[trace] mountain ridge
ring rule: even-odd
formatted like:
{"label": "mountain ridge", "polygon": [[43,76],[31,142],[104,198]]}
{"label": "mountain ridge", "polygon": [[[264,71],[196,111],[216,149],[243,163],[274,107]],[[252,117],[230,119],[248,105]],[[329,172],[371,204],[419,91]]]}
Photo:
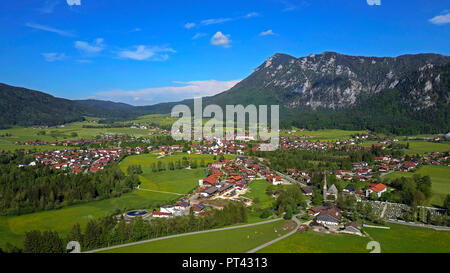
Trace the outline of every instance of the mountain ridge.
{"label": "mountain ridge", "polygon": [[[342,118],[343,113],[347,115],[353,111],[365,116],[361,109],[361,105],[369,109],[374,116],[384,111],[371,108],[367,103],[385,102],[387,97],[399,99],[389,108],[400,113],[395,126],[401,126],[399,119],[408,126],[420,128],[420,132],[436,131],[439,126],[449,128],[448,116],[443,118],[435,113],[441,110],[447,111],[449,103],[449,70],[450,57],[433,53],[407,54],[394,57],[371,57],[346,55],[330,51],[297,58],[283,53],[275,53],[256,68],[250,75],[230,89],[213,96],[203,98],[203,105],[216,104],[223,106],[228,104],[259,105],[279,104],[284,125],[306,126],[315,129],[325,126],[336,128],[357,128],[357,125],[349,126],[350,119]],[[84,116],[94,116],[112,119],[128,119],[147,114],[170,113],[172,106],[181,103],[193,108],[193,99],[145,106],[133,106],[128,104],[90,99],[73,101],[54,97],[39,91],[0,84],[0,93],[3,98],[0,102],[0,110],[7,114],[0,118],[0,127],[19,125],[27,126],[43,124],[52,125],[66,122],[82,120]],[[367,117],[370,121],[353,121],[380,129],[394,131],[394,122],[386,121],[391,126],[385,128],[376,123],[371,122],[376,117]],[[322,122],[320,126],[312,126],[311,122],[299,116],[300,113],[313,119],[326,118],[334,122]],[[437,122],[427,119],[423,113],[439,117]],[[423,125],[425,121],[435,125],[431,127]],[[404,120],[415,120],[411,123]],[[384,113],[392,118],[392,114]],[[402,106],[405,110],[399,110]]]}

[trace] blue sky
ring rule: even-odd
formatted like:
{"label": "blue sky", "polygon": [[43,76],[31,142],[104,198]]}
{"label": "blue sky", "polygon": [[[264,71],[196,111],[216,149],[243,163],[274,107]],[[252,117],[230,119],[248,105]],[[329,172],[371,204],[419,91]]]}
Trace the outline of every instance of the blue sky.
{"label": "blue sky", "polygon": [[142,105],[215,94],[231,87],[277,51],[299,57],[326,51],[334,51],[345,54],[369,56],[397,56],[402,54],[428,52],[450,55],[450,5],[448,1],[324,0],[262,0],[248,1],[220,0],[41,0],[0,1],[0,82],[42,91],[60,97],[72,99],[96,98]]}

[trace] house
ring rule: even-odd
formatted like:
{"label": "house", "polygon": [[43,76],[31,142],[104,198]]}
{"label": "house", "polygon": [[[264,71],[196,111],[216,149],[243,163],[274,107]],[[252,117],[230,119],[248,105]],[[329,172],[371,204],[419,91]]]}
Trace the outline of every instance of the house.
{"label": "house", "polygon": [[196,204],[193,206],[194,211],[197,211],[198,212],[203,210],[206,206],[204,204],[200,203]]}
{"label": "house", "polygon": [[305,194],[303,195],[312,196],[313,194],[313,186],[306,186],[301,188],[303,193]]}
{"label": "house", "polygon": [[346,233],[354,234],[362,236],[362,235],[359,223],[355,222],[351,222],[347,224],[346,224],[343,231],[341,232]]}
{"label": "house", "polygon": [[353,185],[350,184],[346,186],[343,190],[344,193],[353,194],[355,191],[355,189]]}
{"label": "house", "polygon": [[376,192],[378,197],[381,197],[382,193],[386,192],[387,188],[387,186],[381,183],[377,184],[370,184],[368,189],[366,191],[366,197],[369,197],[372,192]]}
{"label": "house", "polygon": [[325,210],[322,210],[316,217],[316,222],[321,224],[328,225],[332,225],[336,226],[339,225],[342,215],[341,210],[336,207],[335,207],[330,208]]}
{"label": "house", "polygon": [[152,217],[159,218],[165,218],[172,217],[172,213],[164,212],[153,211],[152,213]]}
{"label": "house", "polygon": [[313,216],[317,216],[321,211],[326,210],[326,207],[322,206],[314,206],[316,207],[312,207],[308,209],[308,214],[312,215]]}
{"label": "house", "polygon": [[218,190],[219,189],[215,186],[213,186],[206,189],[206,190],[199,194],[202,196],[207,197],[214,195]]}

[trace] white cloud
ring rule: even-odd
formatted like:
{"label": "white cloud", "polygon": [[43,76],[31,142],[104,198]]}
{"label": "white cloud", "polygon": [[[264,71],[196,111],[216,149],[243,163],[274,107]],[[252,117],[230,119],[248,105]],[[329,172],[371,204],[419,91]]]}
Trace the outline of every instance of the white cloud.
{"label": "white cloud", "polygon": [[262,36],[275,35],[275,34],[270,28],[269,30],[261,32],[259,35]]}
{"label": "white cloud", "polygon": [[226,48],[230,47],[231,40],[229,39],[230,35],[224,35],[222,32],[218,31],[212,36],[211,40],[211,44],[218,46],[222,46]]}
{"label": "white cloud", "polygon": [[66,0],[67,4],[70,6],[76,5],[79,6],[81,5],[81,0]]}
{"label": "white cloud", "polygon": [[74,46],[79,50],[85,53],[92,54],[98,53],[102,51],[104,48],[105,47],[103,43],[104,40],[102,38],[98,38],[91,44],[87,43],[89,42],[81,41],[75,41]]}
{"label": "white cloud", "polygon": [[[199,26],[205,26],[224,23],[241,19],[247,19],[259,16],[259,13],[255,12],[250,12],[243,16],[234,17],[214,18],[203,20],[198,23]],[[193,22],[188,22],[183,26],[187,29],[193,28],[193,27],[197,26],[197,24]]]}
{"label": "white cloud", "polygon": [[184,26],[186,29],[190,29],[196,26],[196,24],[192,22],[189,22],[184,25]]}
{"label": "white cloud", "polygon": [[170,86],[150,88],[135,90],[118,90],[106,91],[97,93],[95,97],[98,99],[102,99],[120,102],[142,105],[148,104],[150,101],[154,103],[180,100],[189,98],[211,96],[227,90],[231,88],[241,80],[222,81],[212,80],[206,80],[204,81],[193,81],[185,82],[175,81],[174,83],[183,86]]}
{"label": "white cloud", "polygon": [[429,21],[434,24],[439,25],[450,23],[450,12],[448,13],[443,15],[439,15],[432,18]]}
{"label": "white cloud", "polygon": [[371,6],[375,5],[380,6],[381,4],[381,0],[367,0],[367,4]]}
{"label": "white cloud", "polygon": [[191,38],[193,39],[197,39],[201,37],[206,36],[206,33],[197,33]]}
{"label": "white cloud", "polygon": [[26,26],[35,29],[56,33],[62,36],[74,37],[72,36],[75,36],[71,33],[67,31],[61,30],[47,26],[38,24],[30,23],[28,23],[24,25]]}
{"label": "white cloud", "polygon": [[248,14],[243,17],[245,18],[250,18],[259,16],[259,13],[255,12],[252,12],[248,13]]}
{"label": "white cloud", "polygon": [[169,57],[170,56],[166,53],[175,53],[176,51],[171,48],[165,47],[161,47],[155,46],[151,47],[143,45],[137,45],[139,46],[134,46],[135,50],[123,50],[119,52],[118,53],[118,57],[126,59],[140,60],[144,60],[163,61],[168,59]]}
{"label": "white cloud", "polygon": [[65,54],[63,53],[42,53],[46,61],[51,62],[62,60],[66,58]]}
{"label": "white cloud", "polygon": [[231,18],[217,18],[215,19],[210,19],[202,20],[201,23],[203,25],[207,25],[218,24],[234,20]]}

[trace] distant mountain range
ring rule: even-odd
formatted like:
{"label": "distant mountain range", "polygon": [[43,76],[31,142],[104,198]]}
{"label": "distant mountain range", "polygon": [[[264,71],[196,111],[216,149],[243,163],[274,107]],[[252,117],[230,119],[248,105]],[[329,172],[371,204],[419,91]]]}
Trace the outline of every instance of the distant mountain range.
{"label": "distant mountain range", "polygon": [[[282,127],[294,126],[312,129],[326,128],[363,129],[400,134],[431,133],[442,132],[450,129],[449,123],[450,57],[434,54],[403,55],[394,58],[388,57],[372,57],[350,56],[332,52],[325,53],[298,58],[278,53],[269,58],[252,72],[253,73],[230,89],[214,96],[205,98],[202,104],[217,104],[223,106],[228,104],[259,105],[279,104],[282,118]],[[83,115],[119,119],[126,119],[145,114],[160,113],[169,113],[173,106],[180,103],[192,106],[194,100],[185,100],[181,102],[164,103],[148,106],[135,107],[127,104],[92,100],[73,101],[56,98],[41,92],[0,84],[0,111],[7,114],[0,117],[0,126],[46,124],[58,124],[71,121],[81,120]]]}

